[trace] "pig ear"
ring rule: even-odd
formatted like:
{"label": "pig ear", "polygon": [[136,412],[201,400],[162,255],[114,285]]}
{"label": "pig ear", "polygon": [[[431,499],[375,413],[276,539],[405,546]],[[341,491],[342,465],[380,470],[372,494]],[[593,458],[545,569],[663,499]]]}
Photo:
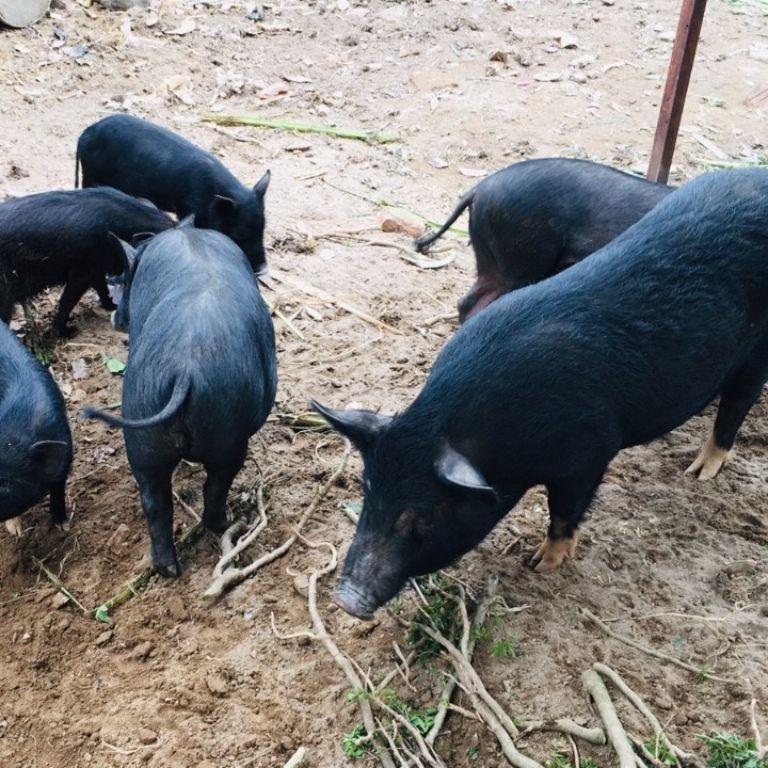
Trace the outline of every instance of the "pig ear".
{"label": "pig ear", "polygon": [[496,495],[494,490],[483,476],[471,463],[466,457],[445,444],[435,463],[435,469],[440,480],[451,486],[470,491],[479,491]]}
{"label": "pig ear", "polygon": [[325,407],[312,399],[309,406],[322,416],[334,430],[346,437],[360,450],[369,446],[380,432],[384,430],[392,422],[392,417],[365,410],[338,410]]}
{"label": "pig ear", "polygon": [[193,228],[194,226],[194,222],[195,218],[194,214],[190,214],[182,219],[177,225],[176,229],[180,229]]}
{"label": "pig ear", "polygon": [[224,217],[231,216],[238,209],[238,204],[234,199],[223,196],[216,195],[211,205],[211,209],[214,213]]}
{"label": "pig ear", "polygon": [[122,240],[113,233],[109,232],[109,237],[119,250],[123,261],[124,271],[128,273],[132,273],[137,261],[137,250],[130,244]]}
{"label": "pig ear", "polygon": [[53,478],[57,476],[65,469],[66,465],[69,460],[70,448],[67,443],[60,441],[46,441],[35,442],[30,448],[30,453],[33,460],[39,467],[44,477],[49,478]]}
{"label": "pig ear", "polygon": [[256,184],[253,189],[253,193],[257,196],[264,197],[270,182],[271,178],[271,171],[267,170],[263,176]]}

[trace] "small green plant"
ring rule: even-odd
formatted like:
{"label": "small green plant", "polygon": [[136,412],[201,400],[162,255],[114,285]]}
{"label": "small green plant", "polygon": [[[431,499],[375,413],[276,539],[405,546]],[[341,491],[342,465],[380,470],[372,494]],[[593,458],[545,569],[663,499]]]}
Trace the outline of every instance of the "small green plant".
{"label": "small green plant", "polygon": [[516,658],[518,654],[517,641],[515,637],[505,637],[494,642],[491,648],[492,657],[499,658],[503,657],[512,658]]}
{"label": "small green plant", "polygon": [[407,702],[401,699],[390,689],[385,689],[380,694],[381,699],[391,708],[403,716],[423,735],[427,734],[434,724],[435,716],[437,711],[436,707],[429,707],[425,709],[417,709]]}
{"label": "small green plant", "polygon": [[582,757],[580,760],[580,764],[581,768],[599,768],[593,759],[588,757]]}
{"label": "small green plant", "polygon": [[654,756],[658,762],[668,766],[676,765],[678,761],[675,756],[671,753],[663,742],[658,738],[653,737],[645,740],[644,745],[648,752]]}
{"label": "small green plant", "polygon": [[546,768],[572,768],[572,765],[570,761],[565,755],[558,753],[553,753],[545,764]]}
{"label": "small green plant", "polygon": [[484,627],[475,627],[473,633],[475,640],[480,641],[486,640],[490,638],[490,632],[487,628],[483,626]]}
{"label": "small green plant", "polygon": [[419,580],[419,586],[427,602],[420,613],[415,616],[407,639],[409,644],[421,643],[419,660],[427,659],[437,655],[442,651],[441,646],[421,629],[422,626],[431,626],[448,639],[452,641],[457,640],[459,633],[459,616],[457,600],[452,595],[456,588],[445,584],[438,574]]}
{"label": "small green plant", "polygon": [[352,732],[344,734],[342,742],[345,755],[352,759],[358,759],[364,757],[367,751],[371,751],[370,745],[365,743],[360,742],[367,737],[365,726],[359,723]]}
{"label": "small green plant", "polygon": [[468,760],[473,761],[478,760],[480,752],[478,746],[471,746],[467,749],[467,753]]}
{"label": "small green plant", "polygon": [[700,735],[701,739],[707,744],[709,751],[708,768],[768,768],[768,758],[758,759],[755,742],[750,739],[745,739],[736,735],[721,733],[715,733],[708,735]]}

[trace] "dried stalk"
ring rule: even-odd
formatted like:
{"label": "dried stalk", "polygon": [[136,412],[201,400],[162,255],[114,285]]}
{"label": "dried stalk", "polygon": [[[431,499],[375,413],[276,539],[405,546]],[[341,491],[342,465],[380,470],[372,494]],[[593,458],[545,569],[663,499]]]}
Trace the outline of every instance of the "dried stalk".
{"label": "dried stalk", "polygon": [[751,701],[750,707],[751,725],[754,737],[756,748],[756,761],[759,763],[768,753],[768,745],[764,745],[759,727],[757,721],[756,708],[757,710],[757,702],[754,697]]}
{"label": "dried stalk", "polygon": [[642,645],[633,640],[615,632],[609,627],[598,617],[585,608],[582,608],[583,615],[590,620],[600,628],[609,636],[646,654],[667,662],[707,679],[729,684],[738,684],[736,681],[721,677],[711,674],[705,670],[654,649]]}
{"label": "dried stalk", "polygon": [[669,739],[660,723],[637,693],[631,689],[624,679],[612,668],[602,663],[595,663],[592,667],[604,677],[608,678],[638,711],[642,714],[652,727],[655,737],[660,739],[669,752],[677,758],[681,759],[688,763],[699,765],[697,758],[693,755],[675,746]]}
{"label": "dried stalk", "polygon": [[214,599],[222,595],[224,591],[250,577],[259,569],[284,555],[300,536],[303,528],[309,518],[316,510],[345,468],[351,452],[351,444],[346,440],[346,445],[342,460],[337,468],[317,491],[312,501],[302,515],[293,532],[281,545],[244,567],[230,567],[223,571],[219,576],[215,576],[209,587],[204,593],[204,597]]}
{"label": "dried stalk", "polygon": [[627,735],[619,719],[609,694],[601,678],[595,670],[591,669],[582,673],[582,682],[585,689],[594,702],[601,719],[604,724],[608,740],[619,758],[620,768],[636,768],[637,759]]}
{"label": "dried stalk", "polygon": [[[313,570],[309,577],[308,586],[308,608],[314,630],[313,633],[301,632],[277,636],[283,639],[291,637],[308,636],[312,639],[321,642],[332,658],[343,671],[354,690],[365,690],[363,682],[349,658],[344,655],[328,632],[319,613],[317,605],[317,582],[323,576],[334,571],[337,564],[337,553],[335,548],[327,543],[316,543],[308,541],[298,532],[295,537],[300,538],[309,546],[313,548],[327,547],[331,554],[329,562],[319,570]],[[360,696],[358,703],[362,719],[368,736],[372,738],[377,731],[370,700]],[[379,757],[384,768],[396,768],[393,758],[387,750],[380,750]],[[344,461],[341,468],[342,470],[351,449],[348,443]],[[272,615],[272,625],[275,632],[274,615]],[[337,470],[333,475],[338,476],[341,470]]]}

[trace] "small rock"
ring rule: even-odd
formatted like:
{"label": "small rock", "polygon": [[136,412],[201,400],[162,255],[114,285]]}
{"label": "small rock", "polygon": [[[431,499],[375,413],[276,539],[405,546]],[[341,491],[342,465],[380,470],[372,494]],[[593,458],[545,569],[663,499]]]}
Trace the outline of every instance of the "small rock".
{"label": "small rock", "polygon": [[60,609],[66,605],[70,602],[70,598],[62,592],[57,592],[53,597],[50,602],[51,607],[56,610]]}
{"label": "small rock", "polygon": [[130,655],[130,659],[137,661],[145,661],[151,654],[154,649],[153,643],[149,641],[141,643],[134,648]]}
{"label": "small rock", "polygon": [[768,63],[768,45],[754,44],[749,47],[748,52],[749,58],[762,62]]}
{"label": "small rock", "polygon": [[559,47],[563,49],[572,49],[578,47],[578,39],[574,35],[567,33],[560,33],[555,35],[554,40]]}
{"label": "small rock", "polygon": [[206,685],[211,693],[217,696],[225,696],[229,690],[229,686],[226,680],[221,675],[215,674],[209,674],[206,678]]}
{"label": "small rock", "polygon": [[158,738],[158,734],[154,731],[150,729],[146,728],[139,728],[136,735],[140,743],[144,745],[148,745],[156,742]]}
{"label": "small rock", "polygon": [[410,79],[414,86],[420,91],[435,91],[449,89],[457,86],[458,84],[453,76],[447,73],[436,70],[420,70],[412,72]]}
{"label": "small rock", "polygon": [[51,597],[59,591],[55,588],[49,587],[38,591],[35,597],[35,602],[40,603]]}
{"label": "small rock", "polygon": [[562,80],[562,76],[560,73],[552,72],[541,72],[534,75],[534,80],[542,82],[558,82]]}
{"label": "small rock", "polygon": [[407,219],[400,215],[384,214],[380,221],[380,227],[383,232],[400,232],[415,238],[420,237],[424,232],[424,228],[423,224]]}
{"label": "small rock", "polygon": [[97,636],[95,641],[95,645],[100,647],[106,644],[112,638],[113,634],[113,630],[106,630]]}
{"label": "small rock", "polygon": [[440,156],[434,156],[428,159],[429,165],[437,169],[443,169],[448,168],[449,164],[446,159]]}
{"label": "small rock", "polygon": [[500,62],[506,64],[509,59],[509,53],[506,51],[497,50],[490,55],[489,60],[493,62]]}
{"label": "small rock", "polygon": [[107,548],[115,553],[125,546],[130,530],[128,526],[124,523],[121,523],[107,541]]}
{"label": "small rock", "polygon": [[149,3],[149,0],[96,0],[98,4],[105,8],[107,10],[126,11],[135,7],[148,7]]}

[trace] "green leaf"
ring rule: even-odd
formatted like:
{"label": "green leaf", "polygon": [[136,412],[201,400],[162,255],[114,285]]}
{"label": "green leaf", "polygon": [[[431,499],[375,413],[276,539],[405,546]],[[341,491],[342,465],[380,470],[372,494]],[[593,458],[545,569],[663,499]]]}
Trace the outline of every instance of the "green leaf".
{"label": "green leaf", "polygon": [[97,621],[104,623],[110,623],[109,612],[107,605],[103,604],[94,611],[94,616]]}
{"label": "green leaf", "polygon": [[106,355],[102,355],[102,359],[110,373],[115,374],[122,374],[126,366],[123,362],[116,358]]}

